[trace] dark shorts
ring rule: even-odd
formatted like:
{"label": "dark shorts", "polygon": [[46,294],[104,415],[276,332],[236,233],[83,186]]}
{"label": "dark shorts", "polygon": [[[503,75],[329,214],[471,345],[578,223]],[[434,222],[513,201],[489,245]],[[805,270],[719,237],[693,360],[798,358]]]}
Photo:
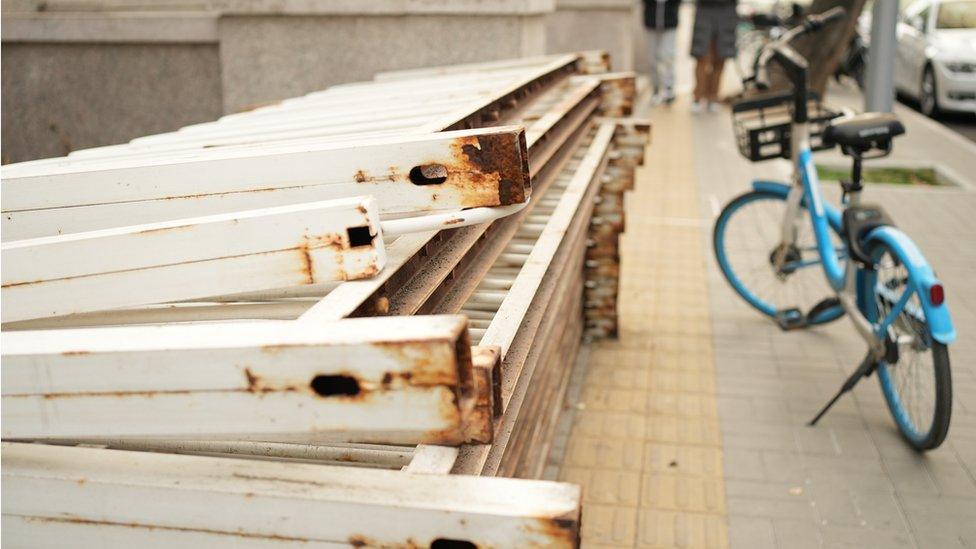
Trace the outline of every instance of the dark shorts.
{"label": "dark shorts", "polygon": [[717,53],[720,58],[730,58],[735,56],[736,48],[736,29],[738,22],[735,5],[717,5],[699,4],[696,9],[691,51],[692,55],[697,58],[704,57],[707,53],[712,40],[715,39]]}

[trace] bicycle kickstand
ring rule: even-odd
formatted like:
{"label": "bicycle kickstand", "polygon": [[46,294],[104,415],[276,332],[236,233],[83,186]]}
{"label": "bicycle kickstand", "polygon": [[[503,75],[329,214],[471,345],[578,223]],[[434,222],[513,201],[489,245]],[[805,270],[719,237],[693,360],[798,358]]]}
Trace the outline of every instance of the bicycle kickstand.
{"label": "bicycle kickstand", "polygon": [[872,372],[876,369],[878,362],[875,358],[873,353],[869,351],[857,369],[849,376],[840,389],[833,397],[807,425],[814,426],[840,398],[844,394],[850,391],[859,382],[861,378],[870,376]]}

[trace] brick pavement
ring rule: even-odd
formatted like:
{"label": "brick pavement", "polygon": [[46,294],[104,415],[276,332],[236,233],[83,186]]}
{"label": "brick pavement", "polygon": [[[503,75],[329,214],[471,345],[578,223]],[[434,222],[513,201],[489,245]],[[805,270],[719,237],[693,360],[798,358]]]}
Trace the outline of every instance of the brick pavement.
{"label": "brick pavement", "polygon": [[[845,319],[824,327],[786,334],[751,310],[725,285],[711,255],[711,222],[718,208],[757,177],[782,179],[789,169],[787,162],[747,163],[734,149],[728,112],[691,118],[684,105],[654,111],[653,143],[628,202],[627,230],[622,248],[621,338],[592,347],[559,477],[584,485],[584,547],[799,547],[976,547],[976,337],[976,290],[966,286],[976,264],[976,193],[952,188],[920,189],[870,185],[865,198],[881,203],[917,241],[944,281],[960,340],[951,349],[955,396],[953,423],[943,448],[919,456],[902,443],[874,378],[866,379],[814,429],[804,425],[863,356],[863,346]],[[836,199],[835,189],[826,188],[828,198]]]}
{"label": "brick pavement", "polygon": [[581,484],[584,489],[583,541],[585,547],[624,547],[727,546],[726,500],[723,479],[723,460],[718,418],[706,271],[706,252],[698,219],[699,203],[693,159],[691,126],[655,120],[654,135],[669,135],[667,142],[649,149],[645,167],[638,172],[636,188],[627,198],[627,230],[622,241],[623,264],[620,301],[621,333],[618,341],[598,343],[591,351],[559,478]]}

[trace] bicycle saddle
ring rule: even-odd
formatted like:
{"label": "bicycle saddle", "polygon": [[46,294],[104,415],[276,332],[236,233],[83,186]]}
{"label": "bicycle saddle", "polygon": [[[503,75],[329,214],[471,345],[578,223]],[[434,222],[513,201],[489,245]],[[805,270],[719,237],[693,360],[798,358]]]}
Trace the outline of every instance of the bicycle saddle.
{"label": "bicycle saddle", "polygon": [[841,145],[845,152],[863,153],[873,148],[885,150],[890,149],[891,139],[905,133],[905,128],[894,114],[886,113],[865,113],[836,119],[823,132],[823,143],[829,146],[837,144]]}

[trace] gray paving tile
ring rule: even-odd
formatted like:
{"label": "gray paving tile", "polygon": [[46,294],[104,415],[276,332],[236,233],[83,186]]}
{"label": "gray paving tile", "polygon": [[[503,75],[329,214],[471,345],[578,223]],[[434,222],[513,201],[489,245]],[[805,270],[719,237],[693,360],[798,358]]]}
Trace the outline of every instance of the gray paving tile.
{"label": "gray paving tile", "polygon": [[804,483],[796,483],[750,480],[726,479],[726,493],[728,497],[754,497],[768,499],[778,499],[787,500],[808,501]]}
{"label": "gray paving tile", "polygon": [[963,497],[976,499],[976,482],[964,465],[957,460],[955,455],[941,454],[939,458],[932,457],[924,460],[924,465],[938,487],[939,493],[946,496]]}
{"label": "gray paving tile", "polygon": [[746,450],[726,449],[723,453],[723,468],[727,479],[762,480],[766,480],[766,475],[761,455],[758,451]]}
{"label": "gray paving tile", "polygon": [[880,455],[867,429],[862,427],[848,428],[842,428],[824,425],[819,425],[815,427],[801,427],[794,430],[801,452],[805,454],[862,457],[876,458]]}
{"label": "gray paving tile", "polygon": [[773,519],[773,527],[778,547],[796,549],[803,549],[808,548],[812,549],[822,547],[823,541],[822,535],[817,525],[804,520],[786,519]]}
{"label": "gray paving tile", "polygon": [[894,494],[886,492],[863,492],[843,487],[811,486],[807,495],[813,502],[822,525],[847,526],[880,530],[894,530],[899,529],[908,532],[908,525]]}
{"label": "gray paving tile", "polygon": [[771,499],[756,497],[727,496],[729,509],[733,509],[736,514],[767,518],[778,518],[801,519],[815,524],[818,517],[813,505],[805,500],[786,500],[779,498]]}
{"label": "gray paving tile", "polygon": [[821,527],[820,531],[824,541],[824,548],[848,548],[852,549],[875,548],[890,548],[917,547],[911,534],[903,531],[883,531],[858,527],[825,525]]}
{"label": "gray paving tile", "polygon": [[729,533],[730,545],[735,548],[774,549],[776,545],[772,521],[768,519],[735,514],[730,514],[728,518],[729,524]]}

